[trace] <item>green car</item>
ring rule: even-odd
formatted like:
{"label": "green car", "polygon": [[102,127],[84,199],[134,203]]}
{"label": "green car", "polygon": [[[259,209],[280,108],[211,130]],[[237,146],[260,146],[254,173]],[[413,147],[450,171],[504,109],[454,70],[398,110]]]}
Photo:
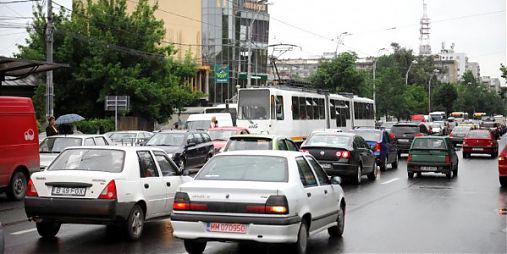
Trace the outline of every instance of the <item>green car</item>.
{"label": "green car", "polygon": [[431,136],[425,136],[423,137],[416,137],[411,144],[407,165],[408,178],[413,178],[415,173],[417,173],[419,177],[423,173],[430,172],[441,173],[445,174],[447,178],[451,179],[458,174],[458,158],[451,140],[447,137]]}
{"label": "green car", "polygon": [[237,135],[231,137],[225,146],[223,151],[225,152],[229,151],[250,150],[279,150],[298,151],[298,147],[293,141],[288,138],[284,137],[269,135]]}

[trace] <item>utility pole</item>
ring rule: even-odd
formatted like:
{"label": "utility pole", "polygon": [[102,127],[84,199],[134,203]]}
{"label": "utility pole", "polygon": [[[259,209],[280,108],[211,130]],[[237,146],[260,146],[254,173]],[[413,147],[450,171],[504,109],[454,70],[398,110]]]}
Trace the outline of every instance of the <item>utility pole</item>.
{"label": "utility pole", "polygon": [[[46,42],[46,61],[49,63],[53,63],[53,21],[52,4],[52,0],[47,0],[47,22],[45,38]],[[47,71],[46,86],[46,116],[48,117],[54,115],[54,98],[53,75],[53,70]]]}
{"label": "utility pole", "polygon": [[379,56],[381,52],[386,50],[386,48],[382,48],[378,50],[377,55],[373,60],[373,92],[374,110],[374,116],[376,122],[376,69],[377,59]]}

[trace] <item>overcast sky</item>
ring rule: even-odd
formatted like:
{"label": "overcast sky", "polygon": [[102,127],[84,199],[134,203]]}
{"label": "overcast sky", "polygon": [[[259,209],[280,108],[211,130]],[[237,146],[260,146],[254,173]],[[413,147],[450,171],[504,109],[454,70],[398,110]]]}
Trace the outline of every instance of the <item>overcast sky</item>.
{"label": "overcast sky", "polygon": [[[385,47],[389,48],[390,42],[396,42],[417,52],[419,43],[419,21],[422,15],[422,0],[271,0],[270,13],[272,18],[270,25],[270,44],[279,43],[295,44],[303,48],[284,54],[282,58],[308,57],[320,55],[324,52],[335,52],[336,41],[330,41],[340,33],[347,32],[353,35],[343,37],[344,45],[339,46],[339,51],[355,50],[360,56],[376,55],[379,49]],[[482,76],[500,77],[499,65],[506,62],[506,0],[425,0],[428,4],[428,14],[432,21],[430,38],[433,53],[440,51],[442,42],[446,42],[446,47],[450,47],[451,43],[455,43],[455,51],[467,53],[470,61],[479,62]],[[17,51],[16,44],[23,43],[26,33],[21,29],[10,29],[0,28],[0,55],[12,56]],[[24,20],[16,21],[1,19],[5,16],[31,16],[32,3],[0,4],[0,22],[1,23],[20,23]],[[59,0],[55,2],[71,7],[71,0]],[[312,33],[302,31],[279,22],[278,20],[288,23]],[[2,2],[11,0],[0,0]]]}

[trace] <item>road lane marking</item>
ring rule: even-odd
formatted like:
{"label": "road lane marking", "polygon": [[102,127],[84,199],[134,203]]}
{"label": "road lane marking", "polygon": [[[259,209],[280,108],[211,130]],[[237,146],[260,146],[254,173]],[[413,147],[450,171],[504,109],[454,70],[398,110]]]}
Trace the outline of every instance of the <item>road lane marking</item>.
{"label": "road lane marking", "polygon": [[35,228],[31,228],[33,229],[29,229],[15,232],[11,233],[11,235],[19,235],[32,232],[38,230]]}
{"label": "road lane marking", "polygon": [[393,179],[392,179],[388,181],[381,183],[382,184],[388,184],[396,181],[400,179],[399,178],[395,178]]}

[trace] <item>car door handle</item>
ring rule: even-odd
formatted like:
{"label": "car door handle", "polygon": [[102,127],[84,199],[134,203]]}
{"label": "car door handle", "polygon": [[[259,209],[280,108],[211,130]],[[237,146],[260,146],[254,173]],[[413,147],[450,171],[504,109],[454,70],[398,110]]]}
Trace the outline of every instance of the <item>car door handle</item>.
{"label": "car door handle", "polygon": [[144,184],[144,188],[147,189],[149,188],[149,184]]}
{"label": "car door handle", "polygon": [[311,193],[307,193],[307,197],[311,197]]}
{"label": "car door handle", "polygon": [[171,183],[170,182],[166,182],[167,187],[170,187],[171,185]]}
{"label": "car door handle", "polygon": [[325,192],[323,193],[328,194],[328,191],[326,190],[323,191]]}

